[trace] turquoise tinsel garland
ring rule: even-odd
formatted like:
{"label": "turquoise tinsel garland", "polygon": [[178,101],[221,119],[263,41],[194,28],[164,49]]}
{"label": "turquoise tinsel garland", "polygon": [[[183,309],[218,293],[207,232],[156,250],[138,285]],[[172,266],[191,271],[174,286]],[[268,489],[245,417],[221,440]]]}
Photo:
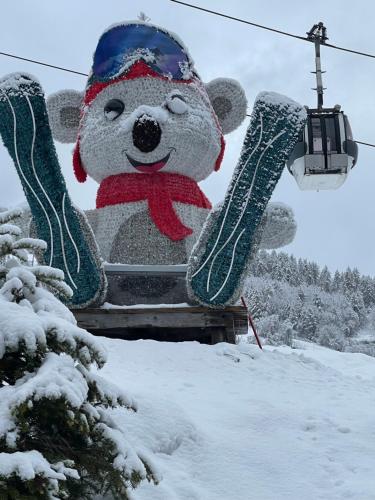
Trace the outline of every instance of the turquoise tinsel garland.
{"label": "turquoise tinsel garland", "polygon": [[238,297],[245,273],[251,259],[255,252],[259,226],[263,213],[280,177],[287,159],[293,149],[306,120],[306,113],[303,107],[291,100],[277,94],[264,92],[259,95],[255,103],[251,121],[247,131],[240,159],[235,171],[220,212],[212,215],[207,222],[205,227],[189,261],[188,280],[190,295],[203,304],[214,307],[222,307],[234,302]]}

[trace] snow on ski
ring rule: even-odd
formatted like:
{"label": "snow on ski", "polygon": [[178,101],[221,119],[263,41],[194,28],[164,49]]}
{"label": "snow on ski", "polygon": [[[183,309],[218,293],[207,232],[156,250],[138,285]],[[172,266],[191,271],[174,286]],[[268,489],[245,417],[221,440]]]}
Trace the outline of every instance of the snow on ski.
{"label": "snow on ski", "polygon": [[46,264],[63,270],[67,282],[72,289],[74,294],[69,305],[73,307],[83,307],[96,302],[104,287],[105,279],[96,245],[83,214],[72,205],[61,171],[51,134],[43,91],[35,78],[28,74],[10,74],[0,81],[0,135],[14,162],[33,216],[38,238],[45,240],[48,245],[45,257]]}
{"label": "snow on ski", "polygon": [[268,92],[262,92],[257,97],[239,161],[235,170],[223,204],[218,211],[213,212],[209,217],[189,260],[188,283],[190,295],[201,303],[214,307],[223,307],[234,302],[239,296],[245,272],[256,250],[261,230],[259,226],[263,213],[281,175],[287,160],[297,141],[306,121],[306,111],[301,105],[279,94]]}

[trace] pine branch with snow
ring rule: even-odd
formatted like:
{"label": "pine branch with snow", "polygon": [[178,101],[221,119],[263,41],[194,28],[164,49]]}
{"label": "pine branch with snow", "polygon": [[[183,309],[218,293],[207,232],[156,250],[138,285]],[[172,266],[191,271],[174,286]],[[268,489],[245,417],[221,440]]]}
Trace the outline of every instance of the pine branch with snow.
{"label": "pine branch with snow", "polygon": [[[28,251],[44,249],[45,244],[39,240],[18,239],[17,226],[8,223],[15,218],[6,213],[0,213],[0,233],[3,262],[0,271],[0,498],[19,499],[92,499],[95,495],[110,494],[111,498],[127,499],[129,490],[137,486],[141,480],[157,480],[146,460],[133,449],[122,432],[108,416],[108,409],[121,406],[136,412],[136,405],[128,395],[92,371],[93,365],[100,369],[106,361],[105,352],[90,333],[78,327],[72,314],[43,284],[63,295],[71,291],[64,282],[62,271],[45,266],[31,266]],[[24,264],[15,251],[24,251],[26,256]]]}
{"label": "pine branch with snow", "polygon": [[[13,210],[0,213],[0,285],[7,283],[3,290],[9,301],[11,296],[13,296],[12,301],[20,302],[24,298],[28,298],[30,300],[35,291],[36,286],[44,285],[54,293],[65,299],[69,299],[72,295],[72,291],[68,285],[64,282],[64,272],[49,266],[39,266],[29,265],[26,270],[23,265],[33,262],[35,255],[45,251],[47,247],[46,243],[42,240],[34,238],[19,238],[21,231],[15,224],[9,224],[21,216],[22,211],[18,210]],[[22,293],[26,293],[26,297]]]}

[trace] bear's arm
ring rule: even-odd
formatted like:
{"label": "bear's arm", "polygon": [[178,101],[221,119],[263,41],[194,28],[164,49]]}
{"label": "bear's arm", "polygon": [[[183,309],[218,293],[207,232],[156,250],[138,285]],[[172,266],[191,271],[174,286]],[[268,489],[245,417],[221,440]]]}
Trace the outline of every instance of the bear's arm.
{"label": "bear's arm", "polygon": [[297,226],[292,209],[287,205],[277,202],[279,203],[269,203],[263,216],[263,230],[259,246],[260,249],[276,249],[288,245],[293,241],[297,230]]}
{"label": "bear's arm", "polygon": [[[284,203],[277,202],[273,202],[268,204],[264,213],[258,229],[257,243],[258,249],[276,249],[290,244],[294,239],[297,230],[297,226],[292,209]],[[220,212],[223,203],[221,202],[216,205],[208,216],[209,220],[205,223],[212,227]],[[210,231],[204,230],[208,233]]]}

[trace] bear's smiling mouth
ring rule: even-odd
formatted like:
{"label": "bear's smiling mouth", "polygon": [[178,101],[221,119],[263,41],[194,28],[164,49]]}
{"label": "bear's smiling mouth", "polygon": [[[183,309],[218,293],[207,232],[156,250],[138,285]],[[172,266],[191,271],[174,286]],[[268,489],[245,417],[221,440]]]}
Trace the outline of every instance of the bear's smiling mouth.
{"label": "bear's smiling mouth", "polygon": [[139,171],[143,173],[152,173],[156,172],[160,170],[165,166],[169,159],[170,155],[170,153],[169,153],[163,158],[155,162],[148,163],[146,162],[141,162],[136,160],[126,153],[126,156],[128,160],[133,167]]}

